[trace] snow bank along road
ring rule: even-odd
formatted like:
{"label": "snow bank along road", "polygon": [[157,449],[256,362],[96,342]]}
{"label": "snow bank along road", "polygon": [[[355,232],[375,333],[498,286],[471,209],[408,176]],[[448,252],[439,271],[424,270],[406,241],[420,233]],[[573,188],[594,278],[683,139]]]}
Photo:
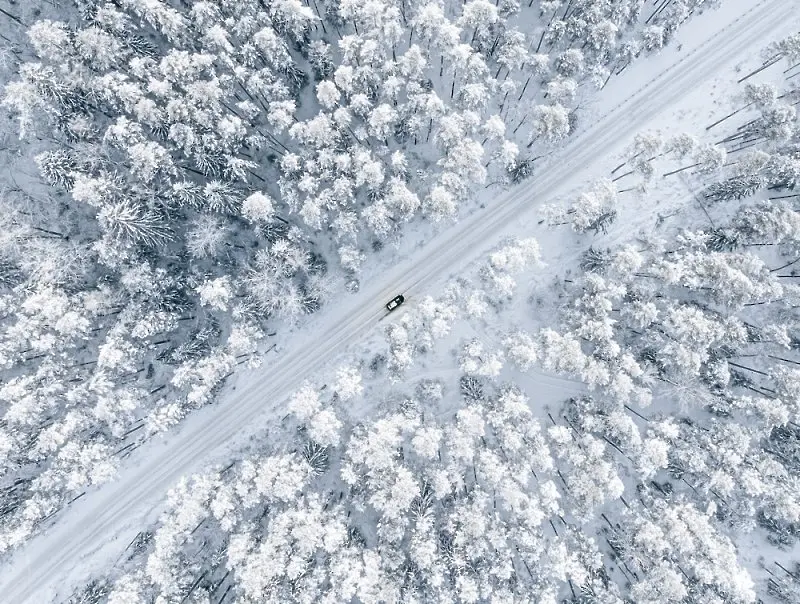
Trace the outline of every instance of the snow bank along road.
{"label": "snow bank along road", "polygon": [[116,559],[144,524],[156,519],[166,491],[183,474],[203,469],[221,458],[249,430],[277,418],[280,404],[305,377],[323,367],[327,360],[359,340],[385,316],[384,303],[398,293],[405,293],[412,306],[416,296],[437,292],[436,286],[496,245],[505,232],[535,209],[536,204],[568,192],[579,178],[587,177],[593,159],[607,155],[627,143],[630,137],[687,92],[749,53],[758,53],[768,37],[790,29],[794,0],[731,0],[718,11],[708,11],[685,26],[680,38],[697,40],[693,43],[685,42],[681,52],[674,49],[630,67],[609,89],[633,91],[623,100],[600,95],[598,108],[606,111],[552,156],[544,167],[538,166],[536,175],[477,212],[443,232],[409,258],[382,274],[381,280],[363,288],[360,293],[342,300],[337,307],[325,309],[300,331],[275,364],[267,365],[258,375],[243,379],[238,391],[230,392],[218,403],[199,411],[174,433],[140,448],[128,461],[118,480],[86,495],[63,514],[56,525],[18,551],[0,573],[0,603],[44,603],[67,596],[78,583]]}

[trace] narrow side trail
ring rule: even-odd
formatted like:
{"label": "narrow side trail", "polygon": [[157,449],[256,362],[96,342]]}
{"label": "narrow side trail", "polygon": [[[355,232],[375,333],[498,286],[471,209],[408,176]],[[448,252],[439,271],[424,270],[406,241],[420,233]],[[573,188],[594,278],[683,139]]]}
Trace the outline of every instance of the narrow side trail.
{"label": "narrow side trail", "polygon": [[116,481],[88,494],[65,511],[55,525],[19,550],[0,573],[0,602],[46,604],[54,599],[67,597],[76,584],[115,560],[139,529],[158,518],[167,489],[182,475],[210,467],[255,430],[283,414],[279,406],[304,378],[321,369],[327,361],[364,337],[386,314],[383,304],[398,293],[405,293],[411,306],[416,297],[437,292],[443,282],[494,247],[503,236],[525,224],[534,224],[537,205],[569,192],[581,180],[591,176],[596,160],[619,150],[639,130],[698,85],[750,53],[758,52],[767,40],[791,29],[796,4],[793,0],[730,0],[728,11],[707,11],[684,27],[696,41],[684,44],[682,52],[672,50],[632,66],[608,88],[633,91],[623,100],[601,92],[596,103],[597,117],[565,145],[537,167],[536,176],[498,197],[483,208],[444,231],[404,261],[383,273],[379,279],[331,309],[324,309],[301,330],[276,362],[241,382],[241,386],[210,407],[199,411],[172,434],[143,446],[126,461]]}

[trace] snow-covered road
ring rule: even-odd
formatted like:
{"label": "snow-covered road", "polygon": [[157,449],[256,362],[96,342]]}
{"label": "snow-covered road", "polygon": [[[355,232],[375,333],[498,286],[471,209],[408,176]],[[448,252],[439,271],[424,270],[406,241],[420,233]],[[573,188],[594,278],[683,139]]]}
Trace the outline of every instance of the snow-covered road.
{"label": "snow-covered road", "polygon": [[[279,405],[303,378],[321,369],[329,359],[363,338],[386,314],[383,304],[398,293],[405,293],[411,306],[419,295],[436,293],[440,284],[482,255],[515,226],[535,223],[535,206],[569,191],[578,180],[591,176],[591,164],[627,144],[630,137],[691,90],[722,69],[761,49],[766,40],[786,30],[793,20],[794,0],[728,0],[720,11],[710,11],[694,19],[680,32],[683,50],[667,49],[662,55],[638,63],[616,78],[595,104],[593,122],[548,159],[546,166],[537,165],[537,175],[436,236],[430,243],[384,273],[381,278],[315,317],[272,365],[266,365],[256,378],[247,380],[218,403],[199,412],[167,438],[150,443],[130,457],[118,480],[86,495],[63,514],[55,526],[20,549],[0,573],[0,603],[44,603],[67,596],[76,583],[116,559],[140,528],[157,517],[165,492],[181,475],[208,467],[256,426],[264,426],[277,418]],[[625,90],[632,91],[626,99],[611,96]]]}

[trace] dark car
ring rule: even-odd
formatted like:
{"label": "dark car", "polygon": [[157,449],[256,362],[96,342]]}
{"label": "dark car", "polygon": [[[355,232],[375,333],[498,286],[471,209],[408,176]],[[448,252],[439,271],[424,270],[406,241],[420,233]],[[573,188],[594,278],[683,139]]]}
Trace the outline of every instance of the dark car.
{"label": "dark car", "polygon": [[390,311],[392,311],[399,307],[403,303],[405,299],[403,295],[398,295],[386,304],[386,308]]}

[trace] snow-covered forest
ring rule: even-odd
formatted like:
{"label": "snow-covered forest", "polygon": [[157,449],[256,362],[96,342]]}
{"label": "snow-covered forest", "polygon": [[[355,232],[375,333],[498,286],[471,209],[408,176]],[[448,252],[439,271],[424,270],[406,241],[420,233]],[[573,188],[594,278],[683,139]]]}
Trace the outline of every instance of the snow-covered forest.
{"label": "snow-covered forest", "polygon": [[[4,170],[0,201],[0,565],[31,564],[25,544],[56,526],[138,465],[157,468],[153,445],[190,432],[196,415],[236,417],[238,399],[264,383],[291,383],[243,437],[146,504],[158,510],[105,559],[91,543],[62,578],[58,603],[381,602],[704,603],[800,601],[800,196],[800,14],[767,39],[757,33],[781,3],[695,0],[60,0],[0,5],[0,71]],[[556,195],[540,178],[577,156],[583,136],[630,98],[646,107],[648,83],[625,78],[642,65],[644,77],[699,69],[712,50],[700,43],[687,52],[680,34],[701,18],[712,24],[718,13],[729,19],[716,36],[750,27],[757,42],[721,75],[705,98],[671,118],[657,116],[631,139],[604,133],[610,145]],[[373,288],[389,297],[365,302],[380,308],[396,293],[387,269],[423,255],[437,237],[474,216],[490,216],[513,196],[527,196],[537,218],[481,227],[474,248],[496,243],[467,267],[443,267],[396,311],[371,316],[359,340],[323,341],[332,355],[323,369],[299,356],[291,375],[281,374],[284,350],[314,348],[339,309]]]}

